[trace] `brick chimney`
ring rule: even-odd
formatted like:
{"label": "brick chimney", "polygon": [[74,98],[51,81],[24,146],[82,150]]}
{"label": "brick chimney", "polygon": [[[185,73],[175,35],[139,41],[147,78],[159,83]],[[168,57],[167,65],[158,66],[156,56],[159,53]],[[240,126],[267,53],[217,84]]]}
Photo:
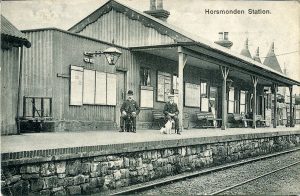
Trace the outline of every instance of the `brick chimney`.
{"label": "brick chimney", "polygon": [[232,46],[233,44],[233,42],[229,41],[228,34],[230,33],[226,32],[219,32],[219,40],[214,42],[215,43],[222,46],[228,48],[229,50]]}
{"label": "brick chimney", "polygon": [[167,21],[168,16],[169,18],[170,12],[168,11],[163,9],[163,0],[150,0],[150,10],[146,11],[143,12],[147,14],[148,14],[154,17],[164,21]]}

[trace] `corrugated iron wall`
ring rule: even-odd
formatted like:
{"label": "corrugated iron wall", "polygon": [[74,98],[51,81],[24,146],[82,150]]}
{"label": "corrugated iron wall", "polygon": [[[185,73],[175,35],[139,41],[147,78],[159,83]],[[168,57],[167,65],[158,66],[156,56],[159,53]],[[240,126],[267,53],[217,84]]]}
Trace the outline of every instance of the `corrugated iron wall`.
{"label": "corrugated iron wall", "polygon": [[[104,55],[98,57],[94,57],[95,63],[90,64],[83,61],[84,55],[84,51],[96,51],[103,50],[112,46],[94,40],[71,34],[54,29],[48,29],[29,32],[25,32],[32,44],[32,48],[24,49],[24,55],[23,62],[24,66],[23,89],[25,96],[47,96],[53,98],[53,114],[54,120],[59,121],[115,121],[115,106],[88,105],[78,106],[69,106],[70,94],[70,65],[74,65],[83,66],[88,69],[101,71],[115,73],[117,67],[123,70],[128,70],[126,75],[127,81],[127,89],[132,88],[137,90],[138,78],[136,78],[138,71],[134,59],[129,51],[125,49],[119,48],[122,54],[119,60],[115,66],[108,65]],[[57,75],[62,75],[67,77],[60,77]]]}
{"label": "corrugated iron wall", "polygon": [[95,38],[101,40],[106,41],[111,43],[114,39],[114,43],[125,47],[153,45],[165,44],[174,43],[174,40],[168,36],[161,34],[153,28],[144,26],[142,23],[136,20],[132,20],[122,13],[118,12],[114,10],[112,10],[106,14],[102,15],[97,21],[89,25],[80,32],[78,33],[80,34]]}
{"label": "corrugated iron wall", "polygon": [[[53,51],[53,32],[50,30],[46,30],[42,31],[28,32],[25,33],[32,45],[31,48],[24,48],[23,53],[23,67],[22,90],[22,96],[32,96],[49,97],[53,97]],[[23,106],[21,103],[20,114],[22,116]]]}
{"label": "corrugated iron wall", "polygon": [[[57,74],[69,75],[69,71],[70,65],[78,65],[83,66],[88,69],[114,73],[117,67],[130,70],[134,69],[131,65],[131,55],[128,50],[120,49],[122,54],[115,67],[108,64],[104,56],[94,57],[95,62],[94,64],[90,64],[83,61],[83,51],[96,51],[103,50],[112,46],[88,39],[58,31],[54,31],[54,44],[53,48],[54,56],[54,65],[53,69],[54,71],[53,76],[54,74],[55,87],[54,92],[56,100],[53,100],[54,107],[57,112],[57,118],[63,120],[102,121],[114,121],[115,117],[115,106],[86,105],[80,106],[69,106],[69,93],[70,87],[69,78],[61,78],[57,77]],[[128,81],[132,80],[132,79],[129,73]]]}
{"label": "corrugated iron wall", "polygon": [[1,112],[0,116],[1,124],[1,135],[13,134],[17,134],[17,128],[15,119],[17,111],[17,103],[18,83],[19,61],[19,48],[14,48],[9,50],[5,50],[1,49],[1,70],[0,68],[1,76]]}

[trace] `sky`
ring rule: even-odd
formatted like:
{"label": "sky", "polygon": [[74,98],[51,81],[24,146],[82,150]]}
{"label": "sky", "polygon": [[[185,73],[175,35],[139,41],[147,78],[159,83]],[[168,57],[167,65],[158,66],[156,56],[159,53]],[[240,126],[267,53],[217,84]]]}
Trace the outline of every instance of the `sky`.
{"label": "sky", "polygon": [[[300,81],[300,67],[299,63],[300,45],[299,41],[300,33],[300,3],[296,1],[217,1],[192,0],[164,0],[164,8],[171,13],[168,19],[168,23],[211,41],[218,41],[218,32],[224,31],[229,32],[229,38],[233,43],[231,50],[238,53],[242,50],[246,38],[249,38],[249,51],[253,57],[258,46],[260,49],[260,54],[262,63],[269,50],[272,42],[275,42],[275,53],[282,69],[286,67],[288,76],[296,80]],[[107,2],[107,0],[40,0],[30,1],[1,1],[1,11],[3,15],[21,30],[37,28],[54,27],[66,30]],[[150,0],[117,0],[120,2],[139,11],[144,11],[149,9],[150,5]],[[216,10],[224,9],[227,10],[244,10],[246,14],[240,15],[205,14],[205,9]],[[271,14],[264,15],[260,14],[255,15],[247,13],[249,9],[260,9],[269,10]],[[300,93],[300,87],[296,90]]]}

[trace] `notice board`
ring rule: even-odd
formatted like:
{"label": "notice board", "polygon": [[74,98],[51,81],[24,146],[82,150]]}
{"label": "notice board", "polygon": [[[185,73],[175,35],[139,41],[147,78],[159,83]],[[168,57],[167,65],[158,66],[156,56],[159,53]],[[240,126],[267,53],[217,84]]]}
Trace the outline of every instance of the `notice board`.
{"label": "notice board", "polygon": [[84,74],[83,91],[83,103],[86,104],[94,104],[95,102],[95,71],[93,70],[88,70],[84,69],[83,76]]}
{"label": "notice board", "polygon": [[172,80],[171,78],[171,74],[163,72],[158,71],[157,78],[157,101],[160,101],[164,102],[168,101],[168,95],[171,91],[171,84]]}
{"label": "notice board", "polygon": [[96,83],[95,100],[95,104],[104,105],[106,105],[106,99],[107,95],[106,90],[106,73],[102,72],[96,72]]}
{"label": "notice board", "polygon": [[107,105],[116,105],[116,93],[117,87],[116,74],[107,73]]}
{"label": "notice board", "polygon": [[82,105],[83,91],[83,68],[81,67],[75,66],[71,66],[70,75],[71,75],[70,80],[70,105]]}
{"label": "notice board", "polygon": [[200,109],[200,85],[189,83],[185,83],[185,106],[192,107],[199,107]]}
{"label": "notice board", "polygon": [[147,108],[153,108],[153,90],[147,89],[141,89],[141,94],[140,101],[141,99],[140,107]]}

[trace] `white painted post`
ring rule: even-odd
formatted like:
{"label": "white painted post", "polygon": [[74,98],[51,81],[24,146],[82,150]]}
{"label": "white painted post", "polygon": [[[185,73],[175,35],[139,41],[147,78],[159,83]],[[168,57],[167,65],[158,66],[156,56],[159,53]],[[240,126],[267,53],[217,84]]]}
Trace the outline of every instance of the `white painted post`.
{"label": "white painted post", "polygon": [[183,129],[183,73],[184,69],[187,59],[187,58],[186,54],[183,53],[183,49],[180,45],[178,48],[178,83],[178,104],[179,116],[178,114],[179,122],[179,131],[182,131]]}

